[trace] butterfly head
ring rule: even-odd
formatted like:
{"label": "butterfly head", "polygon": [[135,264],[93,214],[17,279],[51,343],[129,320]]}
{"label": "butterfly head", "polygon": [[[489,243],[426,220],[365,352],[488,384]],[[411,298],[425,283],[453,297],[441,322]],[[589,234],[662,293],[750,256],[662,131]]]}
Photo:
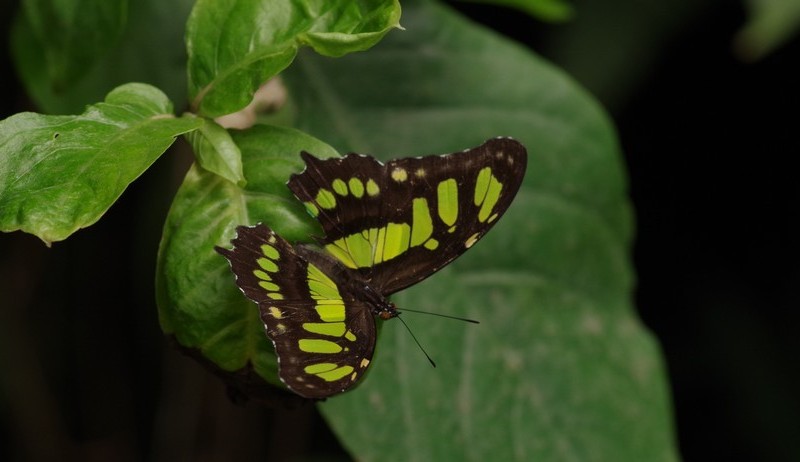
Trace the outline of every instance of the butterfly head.
{"label": "butterfly head", "polygon": [[379,317],[383,320],[388,320],[392,318],[397,317],[400,313],[397,309],[396,305],[390,301],[382,297],[381,296],[382,300],[380,302],[373,305],[373,314]]}
{"label": "butterfly head", "polygon": [[399,313],[394,305],[390,302],[388,307],[379,309],[378,315],[381,319],[386,320],[390,319],[399,315]]}
{"label": "butterfly head", "polygon": [[369,284],[364,284],[362,296],[369,305],[373,314],[381,319],[386,320],[396,317],[400,314],[395,304],[382,295]]}

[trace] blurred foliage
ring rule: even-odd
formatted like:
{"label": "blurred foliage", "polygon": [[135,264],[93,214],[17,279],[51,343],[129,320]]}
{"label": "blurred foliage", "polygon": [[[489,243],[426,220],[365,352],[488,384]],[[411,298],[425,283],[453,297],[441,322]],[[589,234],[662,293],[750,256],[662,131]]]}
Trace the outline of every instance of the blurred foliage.
{"label": "blurred foliage", "polygon": [[[114,88],[128,82],[148,83],[160,89],[179,107],[187,100],[186,73],[186,51],[183,39],[186,22],[194,0],[138,0],[132,1],[112,0],[107,3],[128,4],[124,22],[119,23],[122,28],[104,37],[86,30],[96,28],[85,24],[90,18],[97,24],[103,24],[106,16],[99,14],[89,14],[84,10],[76,16],[83,22],[69,24],[79,29],[73,34],[77,37],[88,35],[98,38],[84,47],[60,45],[56,37],[45,43],[36,34],[29,8],[20,8],[14,22],[11,38],[12,51],[16,71],[28,94],[42,112],[50,114],[74,114],[82,112],[87,105],[100,100]],[[70,56],[59,61],[71,64],[53,69],[49,57],[55,52],[47,46],[54,46]],[[81,63],[82,69],[67,72],[61,70],[74,67]],[[32,3],[52,5],[62,4],[37,0]],[[69,0],[66,4],[79,5],[82,0]]]}
{"label": "blurred foliage", "polygon": [[465,2],[482,3],[507,7],[515,9],[545,21],[560,22],[566,21],[572,18],[574,14],[574,10],[568,0],[460,0]]}
{"label": "blurred foliage", "polygon": [[740,31],[735,42],[736,50],[741,58],[748,61],[761,59],[797,35],[798,27],[800,27],[800,0],[745,0],[749,15],[747,23]]}
{"label": "blurred foliage", "polygon": [[[224,440],[224,454],[268,454],[275,459],[318,444],[318,430],[308,423],[312,412],[308,409],[289,414],[274,411],[271,424],[265,423],[262,414],[231,409],[223,400],[221,387],[182,358],[156,350],[160,342],[153,317],[151,273],[155,264],[153,256],[157,238],[156,230],[175,189],[163,186],[170,177],[173,182],[186,170],[186,164],[170,158],[176,165],[162,163],[157,182],[145,174],[142,188],[152,187],[148,192],[129,192],[100,224],[75,236],[46,254],[35,243],[18,236],[4,236],[0,247],[0,344],[0,369],[5,377],[0,382],[0,413],[3,417],[0,447],[23,448],[43,461],[65,454],[74,455],[136,454],[145,457],[152,450],[155,460],[171,460],[202,455],[207,448],[220,448]],[[461,148],[488,134],[492,125],[479,125],[484,121],[454,96],[445,102],[441,97],[449,88],[438,88],[436,82],[404,77],[439,75],[441,82],[460,82],[451,89],[459,89],[463,78],[475,78],[468,95],[488,93],[493,104],[504,97],[518,98],[517,86],[528,83],[512,69],[498,80],[486,77],[496,65],[505,70],[508,63],[483,61],[478,66],[435,67],[439,43],[432,39],[430,46],[420,46],[418,57],[429,60],[426,68],[415,67],[414,61],[394,68],[391,55],[380,66],[390,75],[377,84],[354,70],[376,58],[380,64],[381,48],[341,60],[329,60],[305,54],[286,74],[287,86],[293,88],[292,99],[275,120],[295,124],[339,149],[346,150],[357,148],[387,155],[427,153]],[[187,101],[186,70],[186,52],[182,40],[187,17],[193,2],[186,0],[159,1],[147,0],[130,2],[127,16],[112,15],[105,18],[114,20],[97,30],[80,30],[83,34],[67,35],[64,41],[57,40],[62,26],[81,24],[79,16],[65,16],[72,21],[38,22],[30,17],[33,6],[47,3],[29,1],[19,12],[13,32],[13,50],[17,71],[30,96],[42,111],[50,113],[81,113],[87,105],[100,100],[113,88],[132,80],[147,82],[163,90],[172,102]],[[504,29],[520,40],[537,41],[539,49],[577,80],[608,107],[617,110],[639,97],[640,87],[658,67],[673,44],[688,31],[712,20],[724,3],[714,0],[669,2],[621,0],[600,3],[577,0],[568,3],[556,0],[493,2],[525,11],[538,19],[527,18],[513,10],[513,24],[493,24],[499,29]],[[465,428],[464,416],[473,415],[459,410],[450,415],[442,411],[441,420],[418,417],[431,410],[431,396],[414,395],[413,382],[398,390],[396,374],[402,378],[415,363],[413,348],[394,331],[384,333],[382,339],[387,345],[378,354],[385,371],[376,373],[364,388],[322,405],[323,410],[351,451],[361,457],[376,457],[389,453],[399,457],[422,453],[441,455],[441,449],[453,445],[453,441],[433,442],[425,439],[436,432],[451,433],[454,427]],[[747,348],[749,341],[765,342],[757,321],[746,317],[730,319],[729,313],[737,301],[730,301],[709,314],[705,324],[719,328],[719,320],[727,317],[734,328],[707,342],[742,343],[741,347],[714,358],[697,358],[695,351],[684,352],[696,361],[694,373],[707,372],[709,362],[730,380],[732,393],[748,415],[762,419],[746,419],[748,431],[774,441],[791,442],[794,434],[790,424],[793,415],[791,402],[774,398],[791,396],[790,390],[782,390],[787,382],[776,373],[780,368]],[[745,61],[764,59],[777,51],[796,34],[800,10],[797,1],[752,0],[745,3],[749,16],[738,35],[729,37],[735,51]],[[214,123],[207,120],[191,141],[204,168],[243,185],[240,157],[255,156],[262,138],[244,135],[228,136]],[[561,168],[576,167],[574,163],[562,167],[556,158],[548,160],[548,152],[563,160],[587,147],[581,145],[591,139],[585,132],[571,133],[552,132],[551,137],[539,126],[540,134],[512,133],[542,151],[532,153],[532,158],[542,162],[543,169],[528,187],[536,192],[522,195],[521,203],[529,204],[535,195],[555,185],[565,186],[570,192],[594,192],[565,182]],[[502,247],[487,241],[483,251],[477,246],[473,257],[466,257],[461,265],[436,276],[440,282],[419,286],[399,296],[401,303],[422,306],[431,303],[430,294],[436,294],[433,312],[448,295],[447,287],[481,282],[468,274],[502,251]],[[568,78],[549,68],[538,83],[551,83],[536,98],[550,98],[551,106],[542,108],[533,119],[550,120],[576,120],[575,114],[592,114],[590,99],[576,90]],[[581,407],[568,399],[578,397],[576,384],[596,383],[597,375],[574,377],[562,388],[558,386],[558,374],[554,376],[543,380],[555,390],[568,390],[563,397],[552,395],[542,407],[536,404],[536,418],[521,428],[537,429],[536,425],[552,424],[556,432],[542,432],[557,439],[569,423],[567,417],[584,415],[569,406]],[[628,303],[616,301],[615,320],[623,327],[632,325],[633,338],[641,342],[624,353],[614,347],[626,343],[604,344],[619,363],[636,365],[653,364],[652,344],[636,322]],[[463,371],[468,357],[448,352],[453,345],[473,348],[475,339],[467,330],[447,325],[447,332],[432,324],[419,329],[426,337],[433,336],[438,357],[455,358]],[[586,170],[592,179],[602,179],[606,173],[616,177],[619,166],[607,160],[620,155],[609,138],[614,132],[595,113],[580,128],[604,139],[599,145],[606,161]],[[624,180],[612,180],[611,203],[620,207],[605,224],[620,226],[606,232],[621,238],[624,244],[613,254],[624,261],[628,246],[623,196]],[[617,428],[609,422],[611,418],[593,423],[599,428],[596,439],[558,446],[562,451],[566,446],[574,454],[603,444],[603,436],[619,430],[616,436],[623,439],[631,435],[625,427]],[[656,415],[650,423],[662,429],[650,435],[669,438],[667,408],[661,384],[649,390],[651,394],[636,402],[643,403],[655,397]],[[182,196],[202,193],[202,185],[224,181],[195,165],[186,178]],[[404,52],[401,34],[413,34],[412,26],[428,18],[420,13],[423,9],[408,8],[401,23],[409,30],[403,32],[393,31],[384,45],[388,50],[394,44]],[[669,450],[659,451],[670,444],[662,442],[642,448],[605,447],[587,454],[619,454],[614,451],[642,454],[646,451],[660,452],[668,458],[675,455]],[[546,329],[548,321],[561,315],[564,326],[576,322],[555,309],[551,317],[533,326],[520,322],[509,323],[508,329]],[[506,399],[506,404],[514,402],[482,389],[482,400],[463,402],[478,403],[491,412],[498,399]],[[183,257],[192,258],[192,238],[217,242],[220,236],[190,235],[184,241]],[[579,238],[582,227],[566,226],[552,233],[554,238]],[[342,113],[329,109],[351,109],[354,101],[364,115],[361,120],[341,118]],[[435,101],[439,107],[418,111],[397,110],[405,104],[417,104],[421,101]],[[503,291],[481,287],[480,292],[490,298],[484,304],[506,301]],[[491,354],[504,360],[504,367],[515,367],[514,356],[494,345]],[[191,200],[178,205],[197,222],[202,223],[209,217],[191,209]],[[532,377],[547,373],[557,367],[544,361],[530,367]],[[442,303],[454,309],[468,309],[478,296],[466,301],[455,299]],[[400,434],[425,443],[396,450]],[[790,457],[795,453],[771,443],[763,452]],[[453,125],[430,123],[443,115],[455,115],[464,119]],[[347,93],[347,81],[356,82],[370,98],[358,100],[358,92]],[[626,288],[614,293],[619,297],[629,293],[631,280],[625,275],[615,280]],[[502,231],[498,228],[496,240],[503,243],[516,235],[509,229]],[[397,131],[398,121],[417,125],[414,133]],[[620,416],[619,408],[611,406],[594,415]],[[492,45],[484,50],[502,49],[509,44],[490,41],[471,44]],[[373,431],[382,425],[388,430],[372,446]],[[516,224],[537,232],[546,231],[520,219]],[[162,373],[153,373],[153,365],[163,360],[163,383],[158,382]],[[443,33],[458,20],[440,18]],[[481,58],[480,48],[462,52],[469,58]],[[580,104],[562,106],[565,95],[580,100]],[[171,219],[174,232],[184,215],[173,213]],[[548,359],[560,363],[572,357],[567,349],[565,354]],[[592,329],[597,318],[590,318],[577,327]],[[360,413],[373,414],[383,416],[378,422],[363,418]],[[636,421],[641,411],[628,409],[629,422]],[[525,441],[526,435],[503,435],[513,442]],[[516,65],[532,65],[529,55],[516,60]],[[536,338],[553,340],[552,331],[537,333]],[[604,186],[586,199],[603,199]],[[537,21],[568,21],[555,26],[542,24]],[[65,60],[58,53],[74,53],[75,60]],[[629,371],[624,371],[615,383],[623,383]],[[771,359],[783,352],[776,350],[766,352]],[[537,448],[539,456],[546,457],[548,448]],[[74,44],[84,41],[92,45],[82,49]],[[237,144],[247,144],[247,153],[242,154]],[[479,20],[491,23],[492,17],[484,15]],[[218,440],[206,438],[210,435],[226,435]],[[752,373],[749,367],[754,365],[764,366]],[[770,386],[782,393],[769,395]],[[547,342],[531,341],[531,348]],[[731,364],[715,362],[718,358],[727,359]],[[648,432],[647,424],[634,431]],[[571,262],[559,258],[555,255],[553,262]],[[491,444],[484,444],[482,449],[493,450]],[[393,412],[395,406],[409,413]],[[598,346],[586,344],[586,352]],[[355,422],[360,428],[350,435]],[[324,440],[335,449],[337,442]],[[213,281],[223,280],[222,271]],[[576,175],[581,184],[587,178]],[[490,338],[503,339],[492,332]],[[81,4],[76,0],[62,4]],[[562,190],[551,196],[558,199]],[[591,371],[591,367],[573,369]],[[445,371],[440,377],[452,377]],[[414,137],[427,130],[426,136]],[[519,286],[509,292],[519,293]],[[452,390],[447,383],[442,390]],[[125,4],[122,0],[110,6]],[[448,75],[455,68],[460,72]],[[197,264],[206,264],[202,257]],[[595,267],[580,265],[580,269]],[[264,369],[275,366],[266,363]],[[455,416],[457,422],[447,421]]]}

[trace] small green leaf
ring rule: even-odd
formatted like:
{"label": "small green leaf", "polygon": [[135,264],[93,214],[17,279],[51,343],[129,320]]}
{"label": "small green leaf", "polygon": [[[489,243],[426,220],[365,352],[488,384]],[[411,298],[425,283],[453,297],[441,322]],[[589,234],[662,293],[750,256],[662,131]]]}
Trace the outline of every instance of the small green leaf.
{"label": "small green leaf", "polygon": [[306,53],[283,76],[297,115],[296,126],[344,150],[375,154],[384,158],[457,151],[499,135],[513,136],[529,147],[528,173],[520,192],[506,214],[487,236],[446,269],[395,296],[397,306],[478,319],[480,326],[406,313],[403,318],[438,364],[433,370],[406,331],[395,321],[385,322],[369,374],[359,388],[318,405],[343,444],[357,460],[540,460],[667,461],[676,459],[667,383],[657,343],[638,320],[630,303],[633,283],[630,255],[632,221],[620,151],[609,118],[589,95],[564,74],[524,48],[479,27],[431,1],[404,3],[407,33],[390,35],[369,52],[333,60]]}
{"label": "small green leaf", "polygon": [[244,186],[245,181],[242,169],[241,153],[228,131],[210,119],[203,119],[204,123],[199,129],[187,135],[199,164],[204,169],[217,174],[228,180],[240,186]]}
{"label": "small green leaf", "polygon": [[291,64],[300,45],[308,45],[324,55],[336,56],[367,49],[376,43],[392,28],[399,27],[400,7],[397,0],[375,0],[368,2],[353,2],[345,0],[320,0],[308,1],[285,0],[198,0],[188,21],[186,40],[189,57],[189,89],[193,108],[201,114],[213,117],[235,112],[248,104],[259,86]]}
{"label": "small green leaf", "polygon": [[37,43],[42,46],[42,53],[33,59],[42,59],[51,88],[58,91],[68,87],[85,74],[98,58],[113,46],[123,31],[126,20],[128,4],[128,0],[24,0],[22,4],[22,13],[30,26]]}
{"label": "small green leaf", "polygon": [[241,370],[250,364],[261,377],[274,384],[278,383],[274,350],[264,331],[256,306],[239,292],[226,260],[213,250],[214,246],[229,247],[236,226],[266,222],[289,241],[308,240],[310,235],[320,231],[285,185],[290,175],[302,171],[303,163],[299,156],[300,151],[306,150],[320,157],[336,156],[336,152],[324,143],[293,129],[265,126],[255,126],[245,131],[231,131],[232,140],[240,149],[247,185],[243,188],[217,175],[196,167],[190,170],[176,196],[166,221],[159,253],[159,267],[157,273],[157,288],[160,322],[165,333],[173,335],[182,346],[197,349],[206,357],[225,371]]}
{"label": "small green leaf", "polygon": [[91,106],[80,116],[49,116],[33,113],[20,113],[0,122],[0,230],[7,231],[22,230],[36,235],[47,243],[62,240],[79,229],[94,224],[119,197],[128,185],[150,166],[174,141],[175,137],[201,126],[199,120],[187,118],[174,119],[171,102],[159,90],[144,84],[127,84],[109,93],[104,102]]}

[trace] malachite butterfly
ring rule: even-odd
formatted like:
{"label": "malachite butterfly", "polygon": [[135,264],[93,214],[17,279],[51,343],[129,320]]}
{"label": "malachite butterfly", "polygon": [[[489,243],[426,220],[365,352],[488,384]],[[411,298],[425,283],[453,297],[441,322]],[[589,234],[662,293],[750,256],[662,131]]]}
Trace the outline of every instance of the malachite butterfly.
{"label": "malachite butterfly", "polygon": [[306,245],[291,245],[264,224],[238,227],[232,250],[216,247],[229,261],[238,286],[248,298],[257,303],[269,338],[273,341],[279,361],[279,376],[289,389],[306,398],[321,399],[349,390],[363,377],[372,359],[376,338],[376,316],[386,320],[400,313],[387,296],[429,277],[471,247],[493,226],[510,205],[521,184],[526,169],[527,153],[523,145],[510,138],[495,138],[473,149],[445,155],[396,159],[385,164],[369,156],[356,154],[321,160],[304,151],[301,155],[307,166],[303,172],[292,175],[286,185],[320,223],[326,235],[317,241],[320,248]]}

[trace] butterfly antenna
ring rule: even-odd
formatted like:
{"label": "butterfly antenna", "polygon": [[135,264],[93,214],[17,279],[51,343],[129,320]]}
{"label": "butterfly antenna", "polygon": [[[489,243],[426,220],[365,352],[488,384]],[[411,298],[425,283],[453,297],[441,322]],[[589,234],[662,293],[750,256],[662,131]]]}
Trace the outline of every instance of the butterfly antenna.
{"label": "butterfly antenna", "polygon": [[402,308],[401,312],[402,311],[406,312],[412,312],[416,313],[442,317],[476,324],[479,324],[479,321],[471,319],[460,317],[447,315],[443,314],[424,311]]}
{"label": "butterfly antenna", "polygon": [[414,334],[409,327],[405,322],[399,315],[395,317],[400,320],[407,330],[419,348],[423,353],[434,368],[437,367],[435,363],[422,346]]}

